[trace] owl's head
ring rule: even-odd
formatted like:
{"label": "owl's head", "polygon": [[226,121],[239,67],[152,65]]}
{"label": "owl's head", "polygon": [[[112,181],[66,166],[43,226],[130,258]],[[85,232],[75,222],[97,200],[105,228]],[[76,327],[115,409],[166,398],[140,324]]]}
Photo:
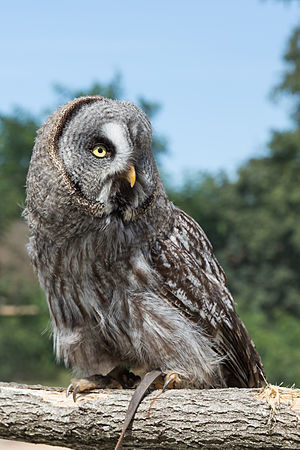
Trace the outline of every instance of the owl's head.
{"label": "owl's head", "polygon": [[53,114],[39,132],[37,137],[27,181],[28,205],[33,205],[32,210],[39,204],[43,211],[42,216],[49,217],[48,205],[54,210],[66,205],[73,203],[92,215],[100,216],[114,214],[128,221],[140,214],[153,200],[157,188],[158,176],[151,148],[152,131],[149,119],[137,106],[130,102],[116,101],[96,96],[78,98],[62,107]]}
{"label": "owl's head", "polygon": [[70,180],[79,195],[92,204],[103,204],[103,214],[121,214],[128,219],[138,210],[144,206],[153,194],[156,185],[157,171],[151,149],[151,125],[147,116],[133,103],[106,99],[99,97],[87,97],[75,100],[77,107],[66,115],[60,127],[59,133],[56,137],[57,146],[56,151],[64,166]]}

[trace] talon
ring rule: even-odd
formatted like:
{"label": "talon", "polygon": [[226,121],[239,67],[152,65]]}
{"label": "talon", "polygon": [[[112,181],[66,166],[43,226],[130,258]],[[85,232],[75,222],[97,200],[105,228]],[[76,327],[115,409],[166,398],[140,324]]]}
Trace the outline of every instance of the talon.
{"label": "talon", "polygon": [[149,407],[146,418],[150,418],[150,412],[152,407],[155,402],[165,391],[168,387],[170,385],[169,389],[174,388],[176,384],[180,386],[181,380],[178,374],[176,373],[168,373],[164,378],[165,381],[163,386],[159,393],[153,398],[149,406]]}
{"label": "talon", "polygon": [[177,384],[179,385],[181,382],[181,380],[178,374],[176,373],[168,373],[165,377],[165,382],[162,389],[162,392],[164,392],[170,384],[175,385],[171,387],[173,387]]}
{"label": "talon", "polygon": [[70,383],[66,391],[66,396],[67,398],[70,394],[73,387],[72,383]]}
{"label": "talon", "polygon": [[[97,375],[97,374],[83,378],[73,378],[66,391],[66,397],[68,397],[72,391],[74,403],[75,403],[79,393],[86,392],[95,389],[103,389],[107,388],[112,389],[128,388],[133,387],[140,381],[140,378],[136,376],[132,373],[123,369],[121,371],[117,369],[111,372],[113,376],[109,374],[107,376]],[[127,376],[121,381],[121,376],[124,371]]]}
{"label": "talon", "polygon": [[81,385],[77,384],[74,389],[73,392],[73,401],[76,402],[76,396],[79,390],[80,390],[80,386]]}

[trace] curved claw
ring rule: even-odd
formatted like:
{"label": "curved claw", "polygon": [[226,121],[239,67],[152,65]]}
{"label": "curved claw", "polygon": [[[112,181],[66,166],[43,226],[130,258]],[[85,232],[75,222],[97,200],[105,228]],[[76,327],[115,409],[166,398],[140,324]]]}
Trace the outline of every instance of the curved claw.
{"label": "curved claw", "polygon": [[73,401],[76,402],[76,398],[77,394],[80,390],[80,385],[78,384],[77,383],[73,390]]}
{"label": "curved claw", "polygon": [[71,392],[73,387],[72,383],[70,383],[66,391],[66,397],[68,397],[69,396]]}
{"label": "curved claw", "polygon": [[170,384],[175,382],[180,383],[181,381],[180,377],[175,373],[168,373],[165,378],[165,382],[162,389],[162,392],[166,392],[165,391],[169,385]]}
{"label": "curved claw", "polygon": [[147,415],[147,418],[150,418],[150,411],[155,401],[165,392],[169,385],[173,383],[175,384],[176,382],[180,384],[181,380],[177,373],[168,373],[165,377],[165,381],[163,386],[159,393],[153,398],[150,404]]}

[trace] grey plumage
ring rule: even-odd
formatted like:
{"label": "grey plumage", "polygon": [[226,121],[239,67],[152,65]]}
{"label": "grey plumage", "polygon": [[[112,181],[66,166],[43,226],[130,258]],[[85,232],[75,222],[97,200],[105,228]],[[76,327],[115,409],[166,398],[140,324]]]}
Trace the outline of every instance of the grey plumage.
{"label": "grey plumage", "polygon": [[[101,97],[83,97],[70,102],[53,113],[38,133],[27,178],[27,206],[25,213],[30,229],[29,254],[46,294],[53,327],[53,338],[57,357],[62,359],[80,375],[107,374],[114,368],[124,364],[140,373],[159,367],[164,373],[177,372],[184,381],[183,385],[192,387],[259,386],[264,373],[260,358],[242,322],[235,312],[233,300],[225,285],[225,276],[214,256],[211,245],[199,225],[169,201],[157,171],[151,149],[151,125],[146,115],[132,103],[109,100]],[[91,153],[96,144],[104,144],[108,150],[106,158],[97,158]],[[125,178],[130,166],[135,166],[136,182],[132,188]]]}

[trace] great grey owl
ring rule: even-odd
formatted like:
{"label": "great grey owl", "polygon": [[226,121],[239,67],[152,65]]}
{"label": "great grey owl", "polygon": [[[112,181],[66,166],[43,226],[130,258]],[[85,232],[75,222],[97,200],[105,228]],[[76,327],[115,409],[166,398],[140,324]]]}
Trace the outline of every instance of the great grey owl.
{"label": "great grey owl", "polygon": [[38,132],[27,178],[27,205],[25,213],[30,229],[29,254],[47,298],[52,323],[54,344],[57,357],[73,368],[76,374],[90,381],[96,373],[104,379],[112,379],[121,367],[129,367],[134,375],[141,375],[157,367],[163,374],[176,373],[184,387],[204,388],[233,386],[242,387],[258,387],[265,375],[260,357],[243,323],[235,311],[233,299],[225,284],[225,276],[213,253],[211,245],[202,229],[193,219],[172,204],[168,198],[158,173],[151,149],[151,125],[146,115],[132,103],[94,96],[78,98],[56,110]]}

